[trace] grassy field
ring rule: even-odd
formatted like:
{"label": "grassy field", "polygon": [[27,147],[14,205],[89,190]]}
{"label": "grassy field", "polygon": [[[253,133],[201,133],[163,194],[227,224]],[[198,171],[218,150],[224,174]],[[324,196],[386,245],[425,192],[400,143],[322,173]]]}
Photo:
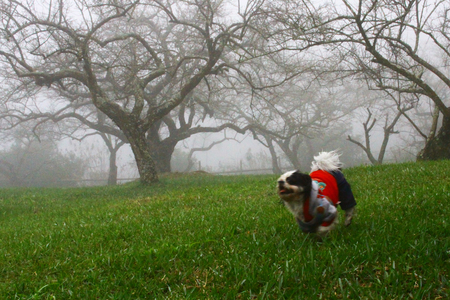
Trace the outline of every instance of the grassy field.
{"label": "grassy field", "polygon": [[147,188],[134,183],[122,186],[72,189],[0,189],[0,299],[449,299],[450,259],[450,161],[439,162],[352,168],[344,171],[358,200],[358,214],[350,228],[341,226],[320,244],[313,236],[301,233],[292,217],[279,202],[274,188],[277,176],[194,176],[162,179],[160,184]]}

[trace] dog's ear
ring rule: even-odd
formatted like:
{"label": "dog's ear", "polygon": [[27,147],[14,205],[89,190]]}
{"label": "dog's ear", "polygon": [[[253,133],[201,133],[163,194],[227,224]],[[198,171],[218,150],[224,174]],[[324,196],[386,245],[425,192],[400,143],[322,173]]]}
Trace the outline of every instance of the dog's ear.
{"label": "dog's ear", "polygon": [[288,184],[298,186],[303,188],[303,193],[310,193],[312,188],[312,180],[310,176],[310,175],[302,173],[298,171],[296,171],[290,175],[286,180]]}

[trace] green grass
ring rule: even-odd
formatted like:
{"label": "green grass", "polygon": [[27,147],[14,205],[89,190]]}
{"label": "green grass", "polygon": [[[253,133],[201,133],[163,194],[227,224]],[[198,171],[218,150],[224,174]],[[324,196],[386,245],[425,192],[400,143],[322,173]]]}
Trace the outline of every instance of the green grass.
{"label": "green grass", "polygon": [[0,189],[0,299],[449,299],[450,268],[450,161],[439,162],[352,168],[344,171],[358,200],[358,214],[350,228],[341,226],[320,244],[313,236],[301,233],[291,215],[279,202],[274,189],[277,176],[195,176],[163,179],[159,185],[148,187],[131,184],[122,186],[75,189]]}

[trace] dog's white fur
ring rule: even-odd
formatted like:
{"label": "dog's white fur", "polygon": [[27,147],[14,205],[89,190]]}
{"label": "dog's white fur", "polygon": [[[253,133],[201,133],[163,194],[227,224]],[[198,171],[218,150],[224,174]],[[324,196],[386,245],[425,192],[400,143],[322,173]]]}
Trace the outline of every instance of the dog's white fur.
{"label": "dog's white fur", "polygon": [[[280,197],[287,209],[292,213],[295,218],[299,218],[303,222],[305,222],[305,218],[303,210],[304,201],[311,195],[304,195],[305,186],[292,185],[288,183],[288,178],[293,175],[296,171],[291,171],[285,173],[279,177],[278,182],[277,190]],[[318,156],[314,156],[314,160],[311,166],[311,172],[322,170],[330,172],[338,170],[343,166],[339,159],[340,154],[336,151],[331,151],[329,152],[320,152]],[[339,219],[337,215],[329,226],[319,226],[316,232],[319,236],[323,236],[334,229],[339,221]],[[351,222],[354,212],[354,207],[346,211],[346,216],[345,225],[348,226]],[[312,181],[312,189],[313,193],[318,191],[318,187],[316,183]]]}
{"label": "dog's white fur", "polygon": [[321,152],[317,155],[319,156],[314,156],[314,160],[312,163],[311,168],[311,172],[313,172],[319,170],[323,170],[329,172],[336,171],[342,168],[342,164],[339,159],[340,154],[336,151],[331,151],[329,152]]}

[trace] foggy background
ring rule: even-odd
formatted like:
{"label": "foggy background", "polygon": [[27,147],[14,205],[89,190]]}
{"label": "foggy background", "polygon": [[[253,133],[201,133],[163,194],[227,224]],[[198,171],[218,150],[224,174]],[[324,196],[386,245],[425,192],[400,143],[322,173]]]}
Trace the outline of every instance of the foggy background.
{"label": "foggy background", "polygon": [[[3,1],[0,46],[0,65],[4,71],[0,76],[0,133],[3,142],[0,146],[0,186],[79,186],[117,184],[142,179],[150,161],[159,176],[200,171],[220,175],[247,174],[275,174],[294,169],[308,172],[314,155],[321,151],[339,150],[344,167],[415,161],[427,144],[445,130],[449,103],[448,52],[449,29],[445,3],[433,10],[421,0],[415,8],[377,1],[377,11],[362,4],[366,24],[355,26],[356,18],[341,17],[355,14],[359,1],[315,4],[307,1],[144,1],[140,3],[71,0],[55,3],[39,2]],[[418,15],[429,15],[418,23]]]}

